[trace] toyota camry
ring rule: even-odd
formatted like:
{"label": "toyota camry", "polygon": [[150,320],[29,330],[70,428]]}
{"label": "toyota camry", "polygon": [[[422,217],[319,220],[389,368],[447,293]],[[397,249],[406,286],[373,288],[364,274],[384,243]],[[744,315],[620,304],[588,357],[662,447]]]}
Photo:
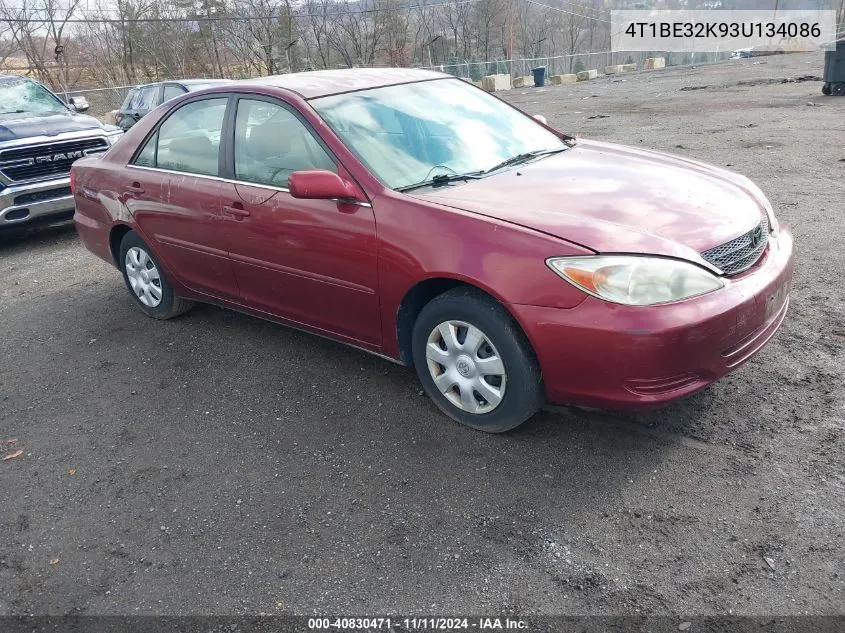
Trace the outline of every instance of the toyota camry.
{"label": "toyota camry", "polygon": [[459,423],[488,432],[506,431],[529,419],[545,402],[627,410],[658,406],[702,389],[748,360],[769,341],[786,316],[793,265],[792,238],[759,188],[743,176],[689,159],[607,143],[576,139],[450,75],[410,69],[356,69],[292,74],[224,85],[172,99],[145,117],[104,155],[75,162],[71,173],[78,231],[88,249],[120,270],[133,301],[148,316],[164,320],[184,313],[197,301],[217,304],[325,336],[415,368],[424,389],[438,408]]}

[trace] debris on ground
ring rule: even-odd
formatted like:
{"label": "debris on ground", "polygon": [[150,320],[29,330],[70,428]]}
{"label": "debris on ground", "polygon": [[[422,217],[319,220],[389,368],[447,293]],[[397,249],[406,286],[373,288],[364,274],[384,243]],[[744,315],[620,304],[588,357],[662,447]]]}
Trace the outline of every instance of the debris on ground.
{"label": "debris on ground", "polygon": [[2,458],[2,461],[5,461],[10,460],[16,458],[23,454],[23,450],[18,450],[14,452],[9,454],[8,454]]}

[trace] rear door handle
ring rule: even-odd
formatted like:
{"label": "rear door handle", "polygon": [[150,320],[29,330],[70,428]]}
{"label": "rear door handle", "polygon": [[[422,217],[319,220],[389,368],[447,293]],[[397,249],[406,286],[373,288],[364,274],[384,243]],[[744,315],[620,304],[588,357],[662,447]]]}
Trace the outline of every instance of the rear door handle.
{"label": "rear door handle", "polygon": [[126,186],[124,189],[126,193],[137,194],[143,194],[145,190],[136,182],[130,186]]}
{"label": "rear door handle", "polygon": [[250,216],[251,215],[249,211],[239,206],[227,205],[223,207],[223,213],[226,215],[232,216],[234,219],[239,220]]}

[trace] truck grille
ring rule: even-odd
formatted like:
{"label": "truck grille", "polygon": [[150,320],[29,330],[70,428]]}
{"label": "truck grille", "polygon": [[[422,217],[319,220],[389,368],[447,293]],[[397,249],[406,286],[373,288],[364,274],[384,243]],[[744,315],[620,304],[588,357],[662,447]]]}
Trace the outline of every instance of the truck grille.
{"label": "truck grille", "polygon": [[89,138],[75,140],[63,141],[18,148],[11,148],[0,151],[0,173],[10,181],[16,182],[50,178],[63,176],[69,173],[71,165],[75,160],[84,156],[103,152],[109,147],[105,138]]}
{"label": "truck grille", "polygon": [[700,253],[706,261],[715,266],[727,275],[737,274],[749,268],[757,261],[764,251],[768,243],[769,231],[768,216],[764,213],[761,222],[753,229],[744,234],[721,245]]}

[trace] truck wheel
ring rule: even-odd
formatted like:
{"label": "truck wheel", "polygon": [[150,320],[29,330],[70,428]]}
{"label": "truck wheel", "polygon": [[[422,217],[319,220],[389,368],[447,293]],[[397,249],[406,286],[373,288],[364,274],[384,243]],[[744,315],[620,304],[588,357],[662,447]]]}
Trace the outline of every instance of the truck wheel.
{"label": "truck wheel", "polygon": [[130,231],[123,237],[120,247],[120,265],[126,285],[141,310],[150,317],[162,320],[173,318],[186,312],[193,306],[193,302],[175,296],[160,263],[156,260],[148,246],[135,231]]}

